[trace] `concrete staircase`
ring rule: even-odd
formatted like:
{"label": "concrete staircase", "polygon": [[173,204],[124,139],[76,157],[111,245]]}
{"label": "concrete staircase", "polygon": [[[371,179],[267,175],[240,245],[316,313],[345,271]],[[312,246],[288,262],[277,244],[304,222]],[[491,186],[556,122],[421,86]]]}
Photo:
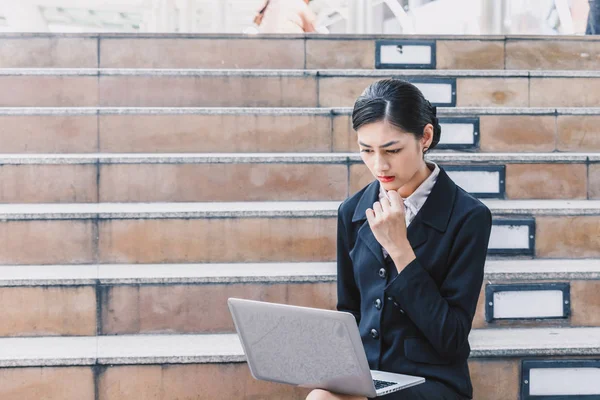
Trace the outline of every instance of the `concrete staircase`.
{"label": "concrete staircase", "polygon": [[[372,180],[358,156],[348,108],[366,85],[382,77],[395,76],[413,80],[438,107],[443,127],[442,143],[428,158],[444,166],[454,180],[487,204],[495,217],[486,272],[472,334],[471,372],[477,400],[525,400],[551,394],[600,396],[598,387],[581,384],[581,373],[593,374],[600,366],[600,112],[600,40],[589,38],[514,38],[496,37],[439,39],[432,37],[272,37],[266,38],[157,35],[132,36],[102,35],[0,35],[0,144],[0,300],[0,397],[8,399],[303,399],[307,391],[251,379],[225,303],[232,296],[324,308],[335,308],[335,231],[337,205]],[[408,38],[432,49],[431,69],[382,69],[381,47]],[[570,382],[565,390],[553,386],[562,380]]]}

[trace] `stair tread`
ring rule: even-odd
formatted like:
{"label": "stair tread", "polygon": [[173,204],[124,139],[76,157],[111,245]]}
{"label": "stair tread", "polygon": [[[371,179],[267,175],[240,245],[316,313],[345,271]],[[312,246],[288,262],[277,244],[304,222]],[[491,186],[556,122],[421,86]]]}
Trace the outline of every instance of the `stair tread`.
{"label": "stair tread", "polygon": [[[0,266],[0,286],[35,286],[99,284],[212,283],[263,283],[336,282],[337,275],[335,262],[274,262],[272,263],[207,263],[185,264],[105,264],[71,265],[10,265]],[[496,280],[548,280],[552,279],[583,280],[593,280],[600,279],[600,259],[575,259],[553,260],[535,259],[537,260],[487,260],[485,268],[485,279]]]}
{"label": "stair tread", "polygon": [[[203,218],[248,217],[329,217],[336,216],[340,201],[290,201],[250,202],[167,202],[145,203],[86,203],[0,204],[0,218],[7,220],[26,219],[60,219],[83,218],[179,218],[192,217]],[[549,215],[600,215],[600,200],[504,200],[482,199],[481,201],[488,206],[493,213],[510,216]]]}
{"label": "stair tread", "polygon": [[[131,364],[243,362],[245,358],[237,334],[167,334],[165,335],[138,335],[63,337],[0,338],[0,367],[15,366],[54,365]],[[470,332],[471,358],[490,357],[570,356],[595,355],[600,353],[600,327],[592,328],[530,328],[508,329],[478,329]]]}
{"label": "stair tread", "polygon": [[[289,153],[92,153],[70,154],[0,154],[0,163],[12,165],[27,164],[96,164],[167,163],[171,164],[208,163],[337,163],[358,162],[362,161],[360,154],[356,152],[322,153]],[[453,152],[433,152],[426,157],[429,161],[440,162],[485,163],[489,164],[500,163],[582,163],[600,161],[600,152],[578,153],[475,153],[455,151]]]}

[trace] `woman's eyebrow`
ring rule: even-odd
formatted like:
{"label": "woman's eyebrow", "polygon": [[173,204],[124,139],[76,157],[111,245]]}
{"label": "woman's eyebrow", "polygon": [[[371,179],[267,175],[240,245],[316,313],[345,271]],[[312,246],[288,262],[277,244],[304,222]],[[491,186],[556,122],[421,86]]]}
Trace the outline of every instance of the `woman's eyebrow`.
{"label": "woman's eyebrow", "polygon": [[[384,144],[379,148],[385,148],[393,145],[399,143],[399,141],[391,141],[389,142]],[[359,141],[359,144],[365,147],[372,148],[372,146],[365,144]]]}

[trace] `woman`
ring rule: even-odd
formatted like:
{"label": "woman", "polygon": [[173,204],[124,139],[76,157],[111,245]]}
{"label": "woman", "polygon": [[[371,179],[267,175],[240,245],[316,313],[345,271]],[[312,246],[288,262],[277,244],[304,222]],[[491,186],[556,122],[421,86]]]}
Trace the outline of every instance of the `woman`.
{"label": "woman", "polygon": [[[363,161],[376,179],[340,205],[338,212],[338,310],[352,313],[356,318],[369,364],[372,369],[425,377],[426,383],[381,397],[387,400],[427,399],[431,400],[472,399],[472,389],[467,361],[470,351],[468,339],[483,279],[484,266],[492,223],[491,214],[487,207],[455,184],[441,167],[424,160],[424,154],[436,146],[440,139],[441,130],[435,109],[415,86],[405,81],[388,79],[377,82],[368,87],[355,103],[352,119]],[[339,395],[322,390],[313,390],[306,399],[361,399],[365,398]]]}
{"label": "woman", "polygon": [[254,23],[259,27],[257,32],[262,33],[297,34],[316,32],[315,28],[316,16],[308,6],[309,0],[266,0],[255,18]]}

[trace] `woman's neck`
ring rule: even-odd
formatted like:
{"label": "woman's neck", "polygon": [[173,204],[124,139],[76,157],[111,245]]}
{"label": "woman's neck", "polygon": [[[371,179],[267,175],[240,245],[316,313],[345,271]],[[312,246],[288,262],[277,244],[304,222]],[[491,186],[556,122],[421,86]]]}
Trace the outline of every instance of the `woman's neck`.
{"label": "woman's neck", "polygon": [[417,188],[431,175],[432,171],[426,163],[423,163],[422,165],[409,182],[408,182],[399,189],[399,193],[402,198],[405,199],[412,195]]}

